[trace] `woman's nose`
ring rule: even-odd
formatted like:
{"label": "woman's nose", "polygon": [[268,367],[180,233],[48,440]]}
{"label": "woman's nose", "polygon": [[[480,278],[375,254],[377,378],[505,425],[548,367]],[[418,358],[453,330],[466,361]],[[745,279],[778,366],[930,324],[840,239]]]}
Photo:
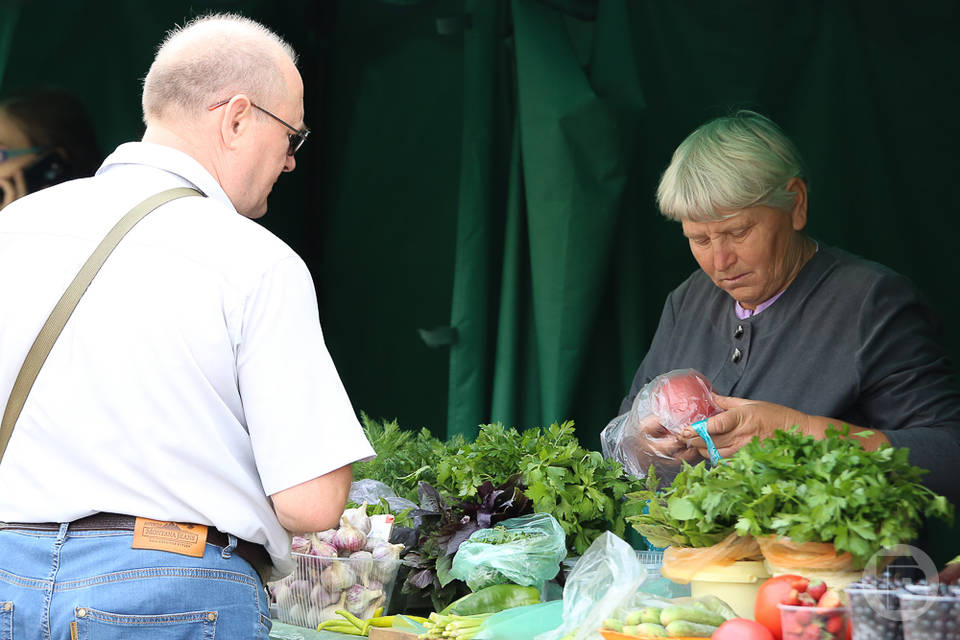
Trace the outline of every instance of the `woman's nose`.
{"label": "woman's nose", "polygon": [[716,271],[725,271],[734,265],[736,261],[736,254],[723,242],[717,242],[713,249],[713,266]]}

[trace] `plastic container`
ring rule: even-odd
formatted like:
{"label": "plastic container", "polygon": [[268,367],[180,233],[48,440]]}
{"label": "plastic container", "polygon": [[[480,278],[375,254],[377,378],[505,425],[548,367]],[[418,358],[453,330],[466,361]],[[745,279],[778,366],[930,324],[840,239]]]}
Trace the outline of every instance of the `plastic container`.
{"label": "plastic container", "polygon": [[899,597],[896,589],[881,589],[852,584],[845,591],[849,605],[849,614],[851,619],[853,640],[903,640],[903,627],[901,619]]}
{"label": "plastic container", "polygon": [[695,574],[690,582],[691,596],[697,598],[708,595],[714,595],[730,605],[739,617],[754,619],[754,610],[757,592],[763,582],[770,576],[762,561],[737,561],[730,565],[721,567],[713,567]]}
{"label": "plastic container", "polygon": [[782,640],[845,640],[847,636],[848,614],[848,607],[833,607],[799,606],[778,604],[781,614]]}
{"label": "plastic container", "polygon": [[334,610],[345,609],[362,619],[372,617],[375,610],[381,606],[386,613],[389,607],[389,601],[401,562],[397,559],[374,560],[370,557],[324,557],[293,553],[297,565],[294,573],[281,580],[267,584],[271,599],[276,606],[276,617],[281,622],[311,629],[315,629],[324,620],[342,617]]}
{"label": "plastic container", "polygon": [[905,640],[960,640],[960,589],[947,592],[934,589],[926,593],[922,593],[898,591]]}
{"label": "plastic container", "polygon": [[637,555],[647,572],[647,577],[641,585],[640,590],[646,593],[660,596],[669,599],[691,595],[690,586],[676,583],[661,575],[660,571],[663,558],[663,550],[638,550]]}

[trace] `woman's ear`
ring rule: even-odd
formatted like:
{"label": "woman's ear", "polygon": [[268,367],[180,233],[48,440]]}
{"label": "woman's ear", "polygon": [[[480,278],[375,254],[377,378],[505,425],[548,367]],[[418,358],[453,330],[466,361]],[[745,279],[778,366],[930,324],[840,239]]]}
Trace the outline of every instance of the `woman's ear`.
{"label": "woman's ear", "polygon": [[786,190],[794,194],[794,200],[793,207],[790,212],[793,230],[800,231],[807,225],[807,211],[808,207],[807,192],[807,188],[804,180],[798,177],[794,177],[789,180],[786,186]]}

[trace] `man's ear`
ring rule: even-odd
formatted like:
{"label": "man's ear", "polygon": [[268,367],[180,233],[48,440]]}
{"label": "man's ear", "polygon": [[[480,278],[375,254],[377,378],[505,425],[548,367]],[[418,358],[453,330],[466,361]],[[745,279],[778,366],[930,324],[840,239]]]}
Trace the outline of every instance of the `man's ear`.
{"label": "man's ear", "polygon": [[786,186],[786,190],[794,193],[794,201],[793,206],[790,212],[793,230],[800,231],[807,225],[807,211],[808,207],[807,188],[804,180],[798,177],[794,177],[789,180]]}
{"label": "man's ear", "polygon": [[220,124],[221,137],[225,147],[229,149],[236,149],[242,138],[252,124],[253,110],[252,101],[244,94],[236,94],[224,107],[224,112]]}

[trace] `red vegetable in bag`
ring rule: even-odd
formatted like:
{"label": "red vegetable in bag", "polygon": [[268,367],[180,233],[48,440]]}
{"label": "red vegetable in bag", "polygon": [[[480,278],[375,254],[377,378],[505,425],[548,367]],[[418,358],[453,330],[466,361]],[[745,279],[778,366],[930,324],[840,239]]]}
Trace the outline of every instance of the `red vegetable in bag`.
{"label": "red vegetable in bag", "polygon": [[651,410],[659,418],[664,427],[675,432],[689,425],[717,414],[721,411],[713,401],[710,382],[700,373],[692,369],[683,369],[669,372],[660,376],[653,381],[650,398]]}

